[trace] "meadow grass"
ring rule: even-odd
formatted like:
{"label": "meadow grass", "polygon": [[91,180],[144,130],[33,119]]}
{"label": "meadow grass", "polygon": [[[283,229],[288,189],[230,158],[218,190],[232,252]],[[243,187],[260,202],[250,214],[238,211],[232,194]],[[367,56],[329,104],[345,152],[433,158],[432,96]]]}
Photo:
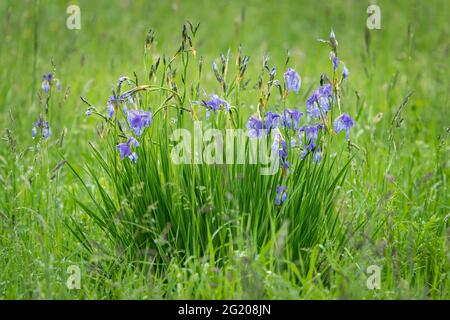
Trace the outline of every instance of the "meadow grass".
{"label": "meadow grass", "polygon": [[[382,30],[365,30],[366,1],[326,2],[214,2],[142,2],[120,1],[114,3],[81,1],[82,27],[77,31],[65,29],[66,2],[35,1],[3,1],[0,5],[2,34],[0,84],[0,120],[3,138],[0,150],[0,292],[2,298],[98,298],[102,299],[205,298],[319,299],[324,298],[419,298],[444,299],[449,297],[448,202],[449,149],[448,144],[449,35],[447,2],[378,1],[382,11]],[[353,146],[349,154],[344,137],[333,137],[339,162],[331,169],[332,158],[326,158],[319,166],[308,160],[294,162],[296,175],[290,180],[290,198],[280,210],[273,205],[275,178],[261,176],[256,167],[245,166],[172,165],[168,152],[167,123],[173,117],[177,126],[189,125],[189,118],[174,109],[155,116],[140,150],[138,163],[120,162],[115,151],[117,136],[98,118],[84,116],[87,105],[80,100],[81,95],[105,114],[107,100],[119,77],[125,74],[144,83],[156,56],[143,54],[144,41],[149,27],[156,31],[155,51],[157,55],[176,52],[181,38],[181,26],[188,20],[201,23],[194,40],[197,54],[185,71],[186,97],[195,97],[198,82],[204,92],[222,92],[210,67],[213,60],[220,64],[220,53],[236,56],[241,43],[243,54],[251,56],[245,76],[251,80],[248,88],[228,97],[231,103],[241,109],[235,120],[241,128],[255,111],[260,93],[253,88],[261,72],[262,58],[267,53],[281,75],[289,49],[290,63],[303,76],[299,97],[288,101],[304,111],[304,101],[318,85],[320,73],[329,72],[328,48],[315,39],[326,38],[333,27],[339,41],[339,53],[350,70],[349,82],[343,85],[343,109],[356,120],[350,136]],[[46,102],[40,86],[42,74],[53,70],[62,83],[62,90],[50,98],[48,119],[52,127],[52,137],[39,143],[31,138],[31,128]],[[82,269],[81,290],[68,290],[66,269],[73,264]],[[370,264],[382,267],[381,289],[369,290],[366,284]],[[159,92],[144,94],[145,103],[160,105],[166,96]],[[199,56],[203,56],[202,77],[198,77]]]}

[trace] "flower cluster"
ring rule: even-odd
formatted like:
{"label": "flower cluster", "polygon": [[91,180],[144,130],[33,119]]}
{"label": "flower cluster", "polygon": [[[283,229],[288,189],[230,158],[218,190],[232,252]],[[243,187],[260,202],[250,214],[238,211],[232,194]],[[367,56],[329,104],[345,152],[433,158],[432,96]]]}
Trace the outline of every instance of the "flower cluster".
{"label": "flower cluster", "polygon": [[[150,126],[152,122],[152,114],[150,111],[138,110],[130,109],[132,110],[127,110],[126,105],[124,103],[123,112],[126,117],[129,128],[134,133],[136,137],[140,137],[143,133],[144,129]],[[120,152],[120,156],[123,161],[127,157],[134,162],[136,162],[138,158],[136,152],[131,152],[131,146],[138,147],[139,143],[134,137],[130,137],[125,143],[121,143],[116,146]],[[122,103],[124,99],[116,99],[117,103],[118,104]]]}
{"label": "flower cluster", "polygon": [[[144,129],[150,126],[152,122],[152,114],[150,111],[136,110],[129,110],[123,109],[126,116],[127,122],[130,129],[135,135],[136,137],[140,137],[143,133]],[[136,153],[131,151],[131,146],[138,147],[140,143],[133,137],[131,137],[125,142],[117,145],[117,149],[119,150],[121,159],[123,160],[127,157],[134,162],[136,162],[138,157]]]}
{"label": "flower cluster", "polygon": [[[138,156],[136,152],[132,152],[132,147],[135,148],[139,147],[139,143],[136,138],[138,138],[142,136],[144,130],[152,124],[152,112],[137,109],[137,104],[135,99],[136,93],[132,90],[127,91],[122,94],[119,94],[123,84],[126,82],[131,83],[131,80],[127,77],[123,76],[118,79],[116,93],[113,89],[113,95],[110,96],[106,106],[107,112],[107,117],[101,116],[105,119],[109,119],[113,121],[118,121],[120,130],[127,136],[129,136],[125,142],[117,144],[117,150],[119,151],[121,160],[128,158],[133,162],[137,162]],[[90,105],[84,115],[89,116],[94,113],[100,116],[100,114],[95,111],[95,107]],[[117,117],[121,115],[116,112],[121,109],[123,116],[126,118],[125,125]],[[135,136],[134,137],[124,132],[126,124]]]}
{"label": "flower cluster", "polygon": [[[346,66],[342,62],[342,76],[339,80],[335,74],[340,65],[337,53],[337,47],[338,43],[333,32],[331,32],[329,42],[331,49],[330,57],[333,73],[333,81],[329,81],[326,76],[322,76],[320,86],[306,99],[306,112],[307,118],[302,125],[300,120],[305,114],[299,110],[286,108],[280,113],[266,111],[262,119],[260,110],[250,117],[247,123],[248,134],[250,138],[260,138],[263,134],[268,135],[272,133],[273,140],[272,151],[277,152],[279,157],[282,170],[282,179],[286,180],[289,174],[289,165],[288,156],[293,148],[299,148],[301,151],[299,155],[300,160],[305,159],[309,153],[313,162],[318,163],[322,161],[323,140],[321,136],[331,133],[330,125],[330,112],[336,104],[340,113],[339,96],[340,84],[349,77],[349,72]],[[354,123],[353,119],[347,114],[343,113],[334,119],[333,125],[335,134],[346,131],[346,140],[350,140],[350,130]],[[301,83],[301,78],[294,69],[290,68],[286,70],[284,77],[286,93],[284,99],[291,90],[298,93]],[[288,192],[285,183],[277,185],[275,204],[279,206],[286,200]]]}
{"label": "flower cluster", "polygon": [[[31,131],[33,140],[39,135],[41,137],[47,140],[51,134],[51,130],[49,124],[49,122],[45,119],[49,117],[48,116],[49,109],[48,108],[48,99],[46,107],[45,113],[39,115],[37,121],[32,124],[32,128]],[[53,73],[50,72],[43,75],[42,78],[41,88],[46,94],[50,94],[52,88],[54,85],[59,92],[61,88],[60,80],[54,77]]]}

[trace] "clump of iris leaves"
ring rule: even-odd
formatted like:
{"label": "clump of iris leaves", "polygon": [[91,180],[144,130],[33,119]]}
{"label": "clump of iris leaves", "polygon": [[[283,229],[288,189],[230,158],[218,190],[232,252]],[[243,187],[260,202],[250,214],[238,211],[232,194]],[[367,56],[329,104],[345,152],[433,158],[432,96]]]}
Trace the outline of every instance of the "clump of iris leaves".
{"label": "clump of iris leaves", "polygon": [[[324,45],[324,59],[330,59],[330,72],[317,77],[317,88],[308,93],[308,99],[302,100],[301,70],[291,66],[289,55],[281,72],[270,66],[268,56],[264,57],[259,77],[247,78],[250,58],[239,49],[235,58],[229,53],[220,55],[219,63],[213,62],[210,72],[218,82],[214,89],[206,93],[204,59],[196,49],[196,36],[198,28],[189,22],[183,25],[180,48],[172,55],[157,54],[155,42],[156,32],[149,30],[144,45],[144,82],[137,75],[120,77],[104,107],[97,107],[81,97],[88,106],[86,116],[98,118],[98,140],[89,142],[92,158],[81,168],[75,168],[69,159],[68,164],[85,189],[85,195],[75,195],[78,206],[104,234],[103,246],[90,239],[86,224],[73,216],[65,223],[85,249],[86,254],[107,254],[115,257],[116,262],[146,261],[156,270],[164,270],[171,259],[206,259],[217,266],[242,253],[265,257],[265,261],[281,268],[289,267],[301,273],[312,267],[326,269],[321,259],[310,258],[315,247],[328,245],[339,250],[346,240],[347,217],[336,208],[336,200],[354,149],[350,139],[350,129],[354,124],[352,118],[345,113],[346,105],[342,97],[342,89],[349,78],[349,71],[338,55],[338,43],[332,31],[328,40],[320,40]],[[170,138],[172,132],[179,128],[192,129],[194,121],[202,121],[203,127],[221,130],[242,128],[249,131],[245,149],[249,153],[249,141],[270,135],[270,149],[279,153],[280,169],[275,175],[261,175],[261,164],[174,164],[170,155],[175,143]],[[41,139],[49,139],[51,127],[42,113],[33,128],[33,135]],[[41,86],[47,95],[58,85],[53,75],[45,75]]]}

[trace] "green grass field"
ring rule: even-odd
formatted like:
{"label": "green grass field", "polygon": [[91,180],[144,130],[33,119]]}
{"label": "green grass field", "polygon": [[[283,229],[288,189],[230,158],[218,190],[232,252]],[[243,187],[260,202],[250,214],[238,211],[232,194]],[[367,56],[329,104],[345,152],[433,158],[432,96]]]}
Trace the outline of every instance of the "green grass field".
{"label": "green grass field", "polygon": [[[373,1],[381,8],[381,29],[366,29],[368,1],[130,1],[0,1],[0,132],[0,299],[450,299],[450,208],[448,182],[450,171],[450,126],[449,97],[450,3],[446,1]],[[260,111],[282,112],[287,107],[305,111],[306,100],[319,85],[321,74],[327,74],[334,87],[341,74],[333,76],[329,45],[316,40],[328,39],[331,29],[337,35],[339,55],[351,73],[339,86],[340,108],[355,120],[347,143],[344,133],[321,130],[322,162],[314,163],[312,154],[301,160],[297,150],[289,151],[290,175],[261,176],[260,165],[175,164],[171,159],[171,133],[178,128],[192,129],[194,119],[210,129],[246,128],[249,117]],[[136,163],[120,158],[116,146],[132,134],[117,104],[112,119],[107,118],[107,102],[121,75],[130,77],[125,90],[135,90],[133,108],[152,111],[153,121],[140,137]],[[302,78],[301,90],[282,99],[274,86],[270,98],[265,100],[270,81],[269,70],[262,69],[265,54],[281,85],[286,67],[294,68]],[[231,103],[231,112],[219,111],[206,120],[205,107],[195,101],[207,100],[212,92]],[[66,27],[68,4],[78,4],[81,14],[81,29],[72,31]],[[41,138],[41,127],[33,140],[32,129],[40,114],[50,123],[51,134],[48,139]],[[226,91],[213,74],[212,61],[222,68],[221,53],[226,58],[228,50],[230,56],[223,75]],[[42,75],[51,72],[60,80],[60,91],[53,82],[49,95],[41,88]],[[274,203],[277,184],[287,184],[287,199],[280,207]],[[242,57],[251,56],[243,76],[235,78],[240,44]],[[80,288],[66,286],[74,266],[80,270]],[[380,271],[380,288],[370,288],[373,266]],[[332,99],[331,120],[339,115],[337,100]],[[182,42],[182,26],[186,26],[183,50],[174,56]],[[150,28],[155,31],[155,40],[145,39]],[[85,116],[89,104],[96,107],[93,115]],[[187,21],[200,25],[196,33]],[[159,59],[158,69],[149,76]],[[137,93],[140,85],[149,85]]]}

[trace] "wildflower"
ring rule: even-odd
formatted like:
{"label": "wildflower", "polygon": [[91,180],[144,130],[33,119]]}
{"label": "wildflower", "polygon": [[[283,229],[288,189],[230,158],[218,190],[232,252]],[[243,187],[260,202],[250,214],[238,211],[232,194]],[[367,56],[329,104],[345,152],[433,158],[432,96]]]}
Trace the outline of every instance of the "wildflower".
{"label": "wildflower", "polygon": [[86,117],[87,115],[87,117],[91,115],[93,111],[93,109],[94,108],[90,107],[86,110],[85,115]]}
{"label": "wildflower", "polygon": [[334,122],[334,129],[336,133],[338,133],[344,130],[346,131],[346,139],[349,140],[349,137],[350,129],[353,125],[354,123],[352,118],[347,114],[342,114],[341,116],[337,118]]}
{"label": "wildflower", "polygon": [[33,125],[32,131],[32,135],[33,139],[36,137],[37,133],[37,129],[39,128],[41,134],[44,139],[48,139],[51,134],[51,130],[49,126],[49,123],[43,119],[41,115],[40,115],[37,121]]}
{"label": "wildflower", "polygon": [[215,114],[222,106],[227,111],[229,111],[230,105],[229,103],[224,100],[220,99],[216,94],[211,94],[210,99],[211,100],[202,100],[203,104],[206,108],[206,117],[209,118],[211,109]]}
{"label": "wildflower", "polygon": [[283,175],[285,178],[288,174],[289,164],[288,160],[288,150],[286,141],[283,137],[281,133],[277,128],[273,133],[274,142],[272,144],[272,152],[277,152],[282,165]]}
{"label": "wildflower", "polygon": [[301,154],[300,155],[300,159],[303,160],[306,156],[308,152],[307,149],[303,149]]}
{"label": "wildflower", "polygon": [[279,150],[279,157],[280,157],[282,161],[286,161],[288,155],[287,151],[287,147],[286,142],[285,140],[281,140],[281,146]]}
{"label": "wildflower", "polygon": [[299,121],[301,116],[303,116],[303,113],[295,109],[285,109],[283,115],[282,123],[284,127],[296,129],[298,128]]}
{"label": "wildflower", "polygon": [[333,70],[336,71],[338,67],[339,61],[337,55],[336,56],[335,52],[331,51],[330,54],[330,60],[332,61],[333,65]]}
{"label": "wildflower", "polygon": [[280,118],[280,115],[269,111],[270,112],[266,112],[264,120],[264,128],[266,132],[266,134],[268,134],[270,130],[274,129],[278,126]]}
{"label": "wildflower", "polygon": [[319,118],[321,114],[324,114],[330,110],[330,101],[332,97],[332,89],[331,84],[328,83],[322,86],[321,86],[316,90],[312,93],[312,95],[307,99],[306,103],[307,111],[307,116],[315,118]]}
{"label": "wildflower", "polygon": [[288,159],[288,154],[286,141],[284,140],[282,140],[280,145],[281,145],[279,149],[279,155],[282,165],[282,175],[285,177],[287,177],[289,172],[289,167],[290,167]]}
{"label": "wildflower", "polygon": [[287,91],[293,91],[297,93],[299,91],[301,84],[301,79],[299,75],[294,69],[290,68],[288,69],[287,69],[285,74],[284,76],[286,84],[286,87]]}
{"label": "wildflower", "polygon": [[328,98],[332,96],[332,88],[331,83],[325,83],[325,84],[319,87],[318,89],[319,95],[323,96],[328,97]]}
{"label": "wildflower", "polygon": [[112,118],[114,114],[115,109],[115,105],[117,101],[117,99],[112,95],[111,95],[107,105],[107,110],[109,118]]}
{"label": "wildflower", "polygon": [[319,134],[319,130],[323,129],[323,125],[321,124],[315,124],[313,125],[306,125],[303,127],[299,129],[300,135],[299,133],[299,137],[301,140],[303,134],[305,135],[306,143],[303,149],[302,153],[300,157],[302,161],[309,151],[314,151],[317,145],[317,141]]}
{"label": "wildflower", "polygon": [[45,121],[42,125],[41,129],[43,130],[41,132],[44,139],[48,139],[51,133],[51,130],[47,121]]}
{"label": "wildflower", "polygon": [[127,119],[131,129],[138,137],[142,134],[142,130],[147,127],[151,125],[152,121],[152,113],[141,110],[130,110],[129,112],[128,110],[128,115]]}
{"label": "wildflower", "polygon": [[308,144],[304,147],[299,159],[303,160],[309,152],[313,152],[313,162],[318,163],[323,160],[322,159],[322,149],[316,145],[317,139],[319,135],[319,130],[323,128],[324,127],[320,124],[315,124],[317,125],[309,126],[305,126],[305,133]]}
{"label": "wildflower", "polygon": [[139,146],[139,142],[131,136],[125,143],[121,143],[117,145],[117,150],[118,148],[120,155],[122,161],[126,157],[128,157],[132,162],[136,162],[138,158],[137,154],[136,153],[131,151],[131,145],[135,146],[133,147],[137,147]]}
{"label": "wildflower", "polygon": [[130,91],[128,91],[121,95],[120,96],[118,100],[119,102],[123,102],[122,109],[123,114],[126,115],[127,115],[128,109],[128,104],[134,105],[135,101],[133,97],[133,93]]}
{"label": "wildflower", "polygon": [[130,137],[128,141],[134,146],[137,147],[139,147],[140,144],[139,143],[135,138],[131,137]]}
{"label": "wildflower", "polygon": [[332,59],[333,64],[333,68],[335,72],[336,71],[338,67],[339,61],[337,56],[334,56],[333,61]]}
{"label": "wildflower", "polygon": [[[131,92],[127,92],[117,97],[113,95],[111,95],[107,104],[107,110],[109,118],[113,117],[115,111],[120,104],[128,102],[133,103],[132,93]],[[126,107],[125,105],[121,108],[125,116],[126,114]]]}
{"label": "wildflower", "polygon": [[249,137],[252,138],[259,138],[261,135],[261,133],[263,125],[261,120],[258,115],[252,115],[248,121],[247,126],[247,127],[249,130]]}
{"label": "wildflower", "polygon": [[52,73],[47,73],[49,74],[44,74],[42,78],[41,88],[45,91],[44,92],[48,94],[49,93],[51,88],[52,82],[55,82],[56,87],[59,92],[61,88],[61,84],[59,79],[54,79]]}
{"label": "wildflower", "polygon": [[349,74],[349,71],[345,65],[343,67],[342,76],[344,80],[348,78]]}
{"label": "wildflower", "polygon": [[305,134],[309,149],[315,148],[318,137],[319,131],[322,127],[320,124],[317,124],[313,125],[309,125],[311,126],[306,125],[305,128]]}
{"label": "wildflower", "polygon": [[313,155],[313,162],[318,163],[322,160],[322,156],[321,149],[320,147],[316,149],[315,148]]}
{"label": "wildflower", "polygon": [[43,79],[41,86],[45,93],[49,93],[52,79],[53,77],[52,73],[47,73],[49,74],[44,74],[42,79]]}
{"label": "wildflower", "polygon": [[287,187],[282,185],[278,185],[276,191],[277,192],[275,200],[275,204],[279,206],[283,204],[284,203],[286,199],[288,194],[287,191]]}

